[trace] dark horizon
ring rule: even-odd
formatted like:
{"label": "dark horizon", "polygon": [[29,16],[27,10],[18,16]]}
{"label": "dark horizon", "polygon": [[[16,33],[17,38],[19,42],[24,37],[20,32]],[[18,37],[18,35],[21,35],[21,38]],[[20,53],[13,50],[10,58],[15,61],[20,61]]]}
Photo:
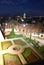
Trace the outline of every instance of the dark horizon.
{"label": "dark horizon", "polygon": [[29,16],[44,16],[44,0],[21,0],[23,1],[19,0],[0,0],[0,16],[10,16],[23,15],[23,13],[26,13],[28,17]]}

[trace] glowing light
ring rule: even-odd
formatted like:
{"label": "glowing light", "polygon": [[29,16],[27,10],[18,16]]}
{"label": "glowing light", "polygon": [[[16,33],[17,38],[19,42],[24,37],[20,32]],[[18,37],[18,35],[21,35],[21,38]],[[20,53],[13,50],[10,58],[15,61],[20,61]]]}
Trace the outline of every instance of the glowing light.
{"label": "glowing light", "polygon": [[27,25],[23,24],[23,28],[24,27]]}
{"label": "glowing light", "polygon": [[7,24],[8,23],[4,24],[7,25]]}
{"label": "glowing light", "polygon": [[22,22],[25,20],[21,19]]}

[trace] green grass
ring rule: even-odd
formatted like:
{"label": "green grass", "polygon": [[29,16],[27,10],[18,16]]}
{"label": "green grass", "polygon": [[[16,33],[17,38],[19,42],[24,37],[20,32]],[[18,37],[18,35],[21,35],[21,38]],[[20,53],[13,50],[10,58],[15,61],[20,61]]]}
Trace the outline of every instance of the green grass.
{"label": "green grass", "polygon": [[[12,35],[8,36],[10,35],[5,36],[9,39],[10,38],[22,38],[28,43],[32,43],[35,48],[39,48],[39,46],[38,41],[34,40],[30,39],[32,38],[27,38],[26,36],[14,34]],[[22,44],[22,43],[21,42],[21,44]]]}
{"label": "green grass", "polygon": [[40,49],[37,49],[42,56],[44,57],[44,45],[43,45],[38,48]]}
{"label": "green grass", "polygon": [[[28,43],[32,43],[35,49],[39,49],[39,47],[40,47],[38,43],[40,43],[38,41],[34,40],[32,40],[32,39],[22,35],[23,34],[18,35],[14,33],[15,34],[11,34],[6,36],[8,39],[11,38],[22,38]],[[18,41],[18,44],[23,45],[22,41],[20,44]],[[13,32],[12,31],[12,33],[13,33]],[[16,42],[16,44],[17,44],[17,43]]]}
{"label": "green grass", "polygon": [[27,44],[26,43],[19,39],[20,40],[13,40],[15,44],[23,46]]}
{"label": "green grass", "polygon": [[23,55],[26,59],[27,57],[31,52],[31,49],[29,48],[25,48],[22,54],[23,54]]}
{"label": "green grass", "polygon": [[39,59],[40,58],[32,49],[28,47],[29,48],[25,48],[22,54],[23,54],[23,55],[26,59],[27,57],[31,52]]}
{"label": "green grass", "polygon": [[2,49],[4,50],[9,48],[12,44],[12,42],[10,41],[5,41],[1,42],[2,44]]}
{"label": "green grass", "polygon": [[14,62],[18,62],[19,65],[21,65],[21,62],[18,56],[19,55],[15,55],[7,53],[8,54],[4,54],[4,58],[5,62],[7,60]]}
{"label": "green grass", "polygon": [[16,35],[18,34],[14,34],[16,33],[12,30],[9,35],[7,35],[4,37],[8,39],[15,38],[23,37],[23,35],[22,34]]}
{"label": "green grass", "polygon": [[[34,40],[30,39],[32,38],[27,38],[27,37],[22,35],[22,34],[19,35],[15,34],[13,30],[12,30],[9,35],[5,36],[9,39],[10,38],[22,38],[28,43],[32,43],[34,47],[39,48],[39,46],[38,41]],[[21,42],[20,44],[22,44]]]}
{"label": "green grass", "polygon": [[[9,39],[10,38],[17,38],[22,37],[26,42],[30,43],[31,42],[34,46],[38,48],[39,47],[38,42],[35,42],[37,41],[30,39],[32,38],[28,38],[22,35],[23,34],[18,35],[14,33],[14,25],[13,23],[11,27],[12,29],[12,30],[9,35],[5,36]],[[30,34],[30,36],[31,36],[31,35]]]}
{"label": "green grass", "polygon": [[7,38],[10,39],[8,38],[13,38],[22,37],[22,33],[21,35],[16,35],[14,31],[14,25],[13,23],[11,27],[12,29],[12,30],[9,35],[6,35]]}
{"label": "green grass", "polygon": [[43,45],[41,47],[40,45],[39,51],[40,49],[41,53],[44,53],[44,45]]}
{"label": "green grass", "polygon": [[[35,59],[35,60],[32,61],[36,61],[40,59],[41,59],[32,49],[28,47],[29,48],[25,48],[23,52],[22,53],[22,54],[27,61],[28,62],[32,62],[27,60],[27,59],[30,54],[34,55]],[[32,58],[31,56],[30,58]]]}

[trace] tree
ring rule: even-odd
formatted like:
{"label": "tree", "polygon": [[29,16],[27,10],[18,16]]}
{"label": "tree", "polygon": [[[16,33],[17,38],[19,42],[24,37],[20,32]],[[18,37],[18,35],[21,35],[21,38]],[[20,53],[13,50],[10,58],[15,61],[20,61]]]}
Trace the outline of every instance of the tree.
{"label": "tree", "polygon": [[12,31],[14,34],[14,24],[12,24],[11,29],[12,27]]}

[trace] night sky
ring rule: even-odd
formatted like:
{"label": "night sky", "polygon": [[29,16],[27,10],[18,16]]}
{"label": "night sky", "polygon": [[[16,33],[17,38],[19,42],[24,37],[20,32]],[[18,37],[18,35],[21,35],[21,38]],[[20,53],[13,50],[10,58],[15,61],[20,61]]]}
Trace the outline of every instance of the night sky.
{"label": "night sky", "polygon": [[44,16],[44,0],[0,0],[0,15],[23,15],[24,11],[27,15],[31,16],[29,15],[34,16]]}

